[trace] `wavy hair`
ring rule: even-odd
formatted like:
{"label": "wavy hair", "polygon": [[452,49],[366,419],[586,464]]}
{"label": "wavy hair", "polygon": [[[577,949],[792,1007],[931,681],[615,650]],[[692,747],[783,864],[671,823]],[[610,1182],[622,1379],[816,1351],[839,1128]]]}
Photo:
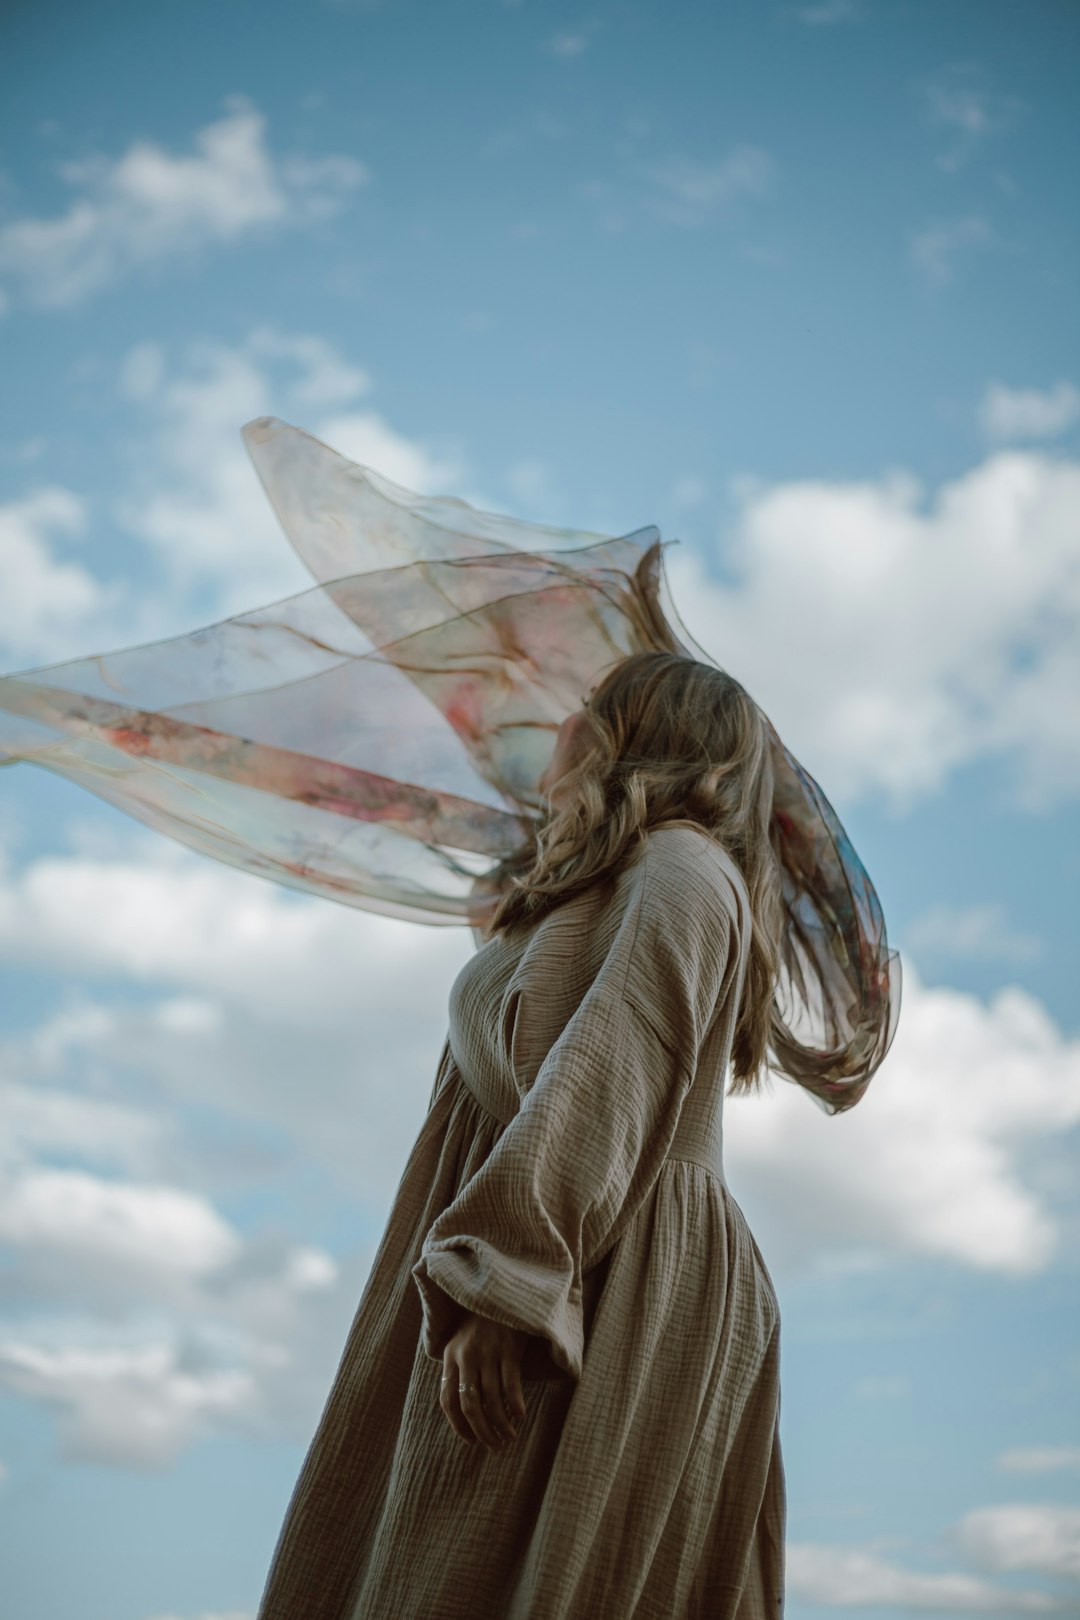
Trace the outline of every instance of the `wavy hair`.
{"label": "wavy hair", "polygon": [[729,1094],[759,1090],[767,1068],[783,919],[780,863],[771,838],[773,775],[766,725],[760,709],[738,681],[722,670],[678,653],[645,650],[620,660],[601,680],[584,706],[590,725],[574,763],[559,781],[560,805],[539,821],[530,840],[488,877],[502,892],[484,936],[537,923],[555,907],[632,861],[644,845],[648,831],[673,822],[693,823],[722,845],[742,874],[750,899],[752,935],[742,998],[733,1039]]}

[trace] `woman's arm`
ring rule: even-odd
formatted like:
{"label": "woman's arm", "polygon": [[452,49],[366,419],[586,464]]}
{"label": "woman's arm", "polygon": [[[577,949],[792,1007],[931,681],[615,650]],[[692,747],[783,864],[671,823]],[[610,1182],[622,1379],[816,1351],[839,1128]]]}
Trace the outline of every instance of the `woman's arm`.
{"label": "woman's arm", "polygon": [[[696,1066],[698,1050],[718,999],[731,950],[737,949],[737,911],[725,878],[702,867],[699,848],[672,829],[652,838],[635,874],[616,933],[596,977],[482,1165],[428,1230],[413,1274],[423,1302],[425,1350],[440,1360],[460,1307],[546,1340],[555,1366],[574,1379],[580,1376],[583,1347],[582,1278],[617,1240],[651,1189],[667,1155]],[[519,993],[505,1041],[512,1069],[515,1034],[529,1018],[532,991]]]}

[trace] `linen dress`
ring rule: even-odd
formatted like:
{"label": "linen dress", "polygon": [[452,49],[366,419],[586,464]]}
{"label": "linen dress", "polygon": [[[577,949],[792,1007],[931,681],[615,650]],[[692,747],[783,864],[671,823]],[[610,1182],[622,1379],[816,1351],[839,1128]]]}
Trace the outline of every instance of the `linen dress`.
{"label": "linen dress", "polygon": [[[515,942],[497,934],[468,960],[451,987],[448,1030],[427,1115],[409,1157],[327,1401],[286,1512],[256,1620],[774,1620],[783,1613],[786,1492],[780,1441],[780,1316],[776,1294],[755,1238],[723,1178],[721,1109],[751,930],[744,880],[727,853],[691,822],[650,830],[643,851],[620,871],[564,902]],[[517,1436],[495,1452],[456,1435],[439,1405],[443,1351],[463,1308],[529,1332],[522,1381],[526,1413]]]}

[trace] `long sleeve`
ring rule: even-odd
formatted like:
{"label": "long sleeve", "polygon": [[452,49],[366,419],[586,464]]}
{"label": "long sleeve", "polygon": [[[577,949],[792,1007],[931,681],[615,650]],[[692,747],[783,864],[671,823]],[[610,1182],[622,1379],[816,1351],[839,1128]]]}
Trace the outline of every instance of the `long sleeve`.
{"label": "long sleeve", "polygon": [[577,1380],[584,1348],[582,1278],[616,1242],[656,1180],[668,1150],[737,941],[737,908],[728,879],[694,830],[674,827],[654,830],[626,883],[614,932],[595,976],[530,1081],[529,1045],[532,998],[543,995],[544,951],[506,1001],[503,1026],[507,1062],[523,1100],[484,1162],[429,1229],[413,1272],[423,1304],[425,1351],[439,1360],[463,1307],[546,1339],[554,1365]]}

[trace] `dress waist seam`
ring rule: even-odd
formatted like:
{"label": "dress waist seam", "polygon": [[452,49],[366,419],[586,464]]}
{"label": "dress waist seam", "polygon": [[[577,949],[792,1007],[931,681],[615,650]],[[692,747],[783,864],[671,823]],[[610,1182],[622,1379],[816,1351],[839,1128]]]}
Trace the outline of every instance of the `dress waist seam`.
{"label": "dress waist seam", "polygon": [[[678,1151],[669,1153],[664,1160],[664,1164],[684,1162],[694,1164],[703,1169],[727,1191],[727,1185],[722,1166],[717,1164],[715,1155],[703,1148],[699,1154],[681,1146]],[[516,1117],[516,1113],[504,1118],[493,1110],[485,1100],[479,1096],[455,1058],[453,1067],[460,1085],[482,1113],[502,1130]]]}
{"label": "dress waist seam", "polygon": [[707,1159],[704,1155],[697,1157],[685,1150],[681,1150],[678,1154],[669,1154],[665,1160],[665,1164],[676,1163],[690,1163],[706,1171],[708,1175],[727,1191],[727,1185],[723,1170],[716,1165],[714,1161]]}

